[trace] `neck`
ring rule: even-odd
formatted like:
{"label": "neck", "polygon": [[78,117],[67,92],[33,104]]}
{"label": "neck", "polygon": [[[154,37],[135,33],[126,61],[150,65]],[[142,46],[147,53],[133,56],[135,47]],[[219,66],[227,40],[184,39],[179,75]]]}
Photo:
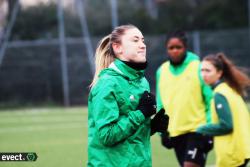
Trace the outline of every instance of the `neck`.
{"label": "neck", "polygon": [[177,66],[181,65],[184,61],[187,55],[187,54],[186,52],[178,62],[171,61],[173,60],[170,58],[169,59],[169,60],[171,64],[171,65],[176,66]]}
{"label": "neck", "polygon": [[140,70],[145,70],[147,66],[147,61],[142,63],[133,62],[123,61],[121,62],[123,62],[130,67],[134,69],[139,71]]}
{"label": "neck", "polygon": [[211,85],[212,89],[215,89],[219,84],[223,82],[223,80],[219,79],[221,80],[217,80],[214,84]]}

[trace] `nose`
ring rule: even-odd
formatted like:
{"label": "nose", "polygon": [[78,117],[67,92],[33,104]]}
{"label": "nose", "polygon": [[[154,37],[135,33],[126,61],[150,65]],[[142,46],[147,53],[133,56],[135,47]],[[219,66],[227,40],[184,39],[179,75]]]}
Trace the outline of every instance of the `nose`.
{"label": "nose", "polygon": [[206,77],[206,72],[203,70],[201,70],[201,75],[203,79]]}
{"label": "nose", "polygon": [[146,48],[146,44],[142,41],[140,43],[140,47],[144,49]]}
{"label": "nose", "polygon": [[171,52],[175,53],[179,53],[180,50],[176,48],[175,48],[171,50],[173,51]]}

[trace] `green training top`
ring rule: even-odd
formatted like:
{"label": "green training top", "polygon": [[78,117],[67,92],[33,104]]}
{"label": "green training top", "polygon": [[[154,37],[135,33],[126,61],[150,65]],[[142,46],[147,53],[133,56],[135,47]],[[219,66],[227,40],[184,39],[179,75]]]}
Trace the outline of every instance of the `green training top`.
{"label": "green training top", "polygon": [[98,81],[91,90],[88,99],[88,161],[87,166],[90,167],[137,167],[141,166],[146,167],[152,167],[150,139],[150,118],[145,119],[145,118],[141,111],[136,109],[140,98],[144,91],[149,91],[149,84],[144,75],[144,71],[138,71],[131,68],[117,58],[109,67],[101,71]]}

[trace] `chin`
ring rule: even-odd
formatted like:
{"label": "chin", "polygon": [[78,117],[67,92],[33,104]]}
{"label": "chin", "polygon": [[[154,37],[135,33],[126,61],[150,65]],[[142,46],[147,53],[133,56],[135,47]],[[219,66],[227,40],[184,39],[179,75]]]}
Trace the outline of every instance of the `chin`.
{"label": "chin", "polygon": [[144,56],[141,58],[141,62],[146,62],[146,56]]}
{"label": "chin", "polygon": [[144,60],[139,60],[138,63],[145,63],[146,61],[146,59],[142,59]]}
{"label": "chin", "polygon": [[139,58],[139,56],[135,58],[134,57],[133,62],[140,63],[145,63],[146,61],[146,57],[144,57],[140,56]]}
{"label": "chin", "polygon": [[205,83],[208,85],[212,85],[214,84],[210,82],[205,80]]}

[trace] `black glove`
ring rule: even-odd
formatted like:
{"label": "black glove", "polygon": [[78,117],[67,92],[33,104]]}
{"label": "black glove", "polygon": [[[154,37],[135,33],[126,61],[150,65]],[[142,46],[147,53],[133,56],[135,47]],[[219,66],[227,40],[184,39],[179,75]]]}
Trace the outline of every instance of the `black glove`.
{"label": "black glove", "polygon": [[156,112],[156,105],[155,96],[147,91],[144,91],[144,92],[141,97],[137,109],[140,110],[145,117],[146,118],[147,118],[155,114]]}
{"label": "black glove", "polygon": [[166,132],[168,127],[169,119],[168,115],[165,114],[165,110],[163,109],[161,109],[154,117],[151,121],[151,135],[155,133],[156,132]]}
{"label": "black glove", "polygon": [[162,133],[161,134],[161,142],[163,146],[169,149],[173,148],[173,142],[172,142],[168,132],[164,132]]}

